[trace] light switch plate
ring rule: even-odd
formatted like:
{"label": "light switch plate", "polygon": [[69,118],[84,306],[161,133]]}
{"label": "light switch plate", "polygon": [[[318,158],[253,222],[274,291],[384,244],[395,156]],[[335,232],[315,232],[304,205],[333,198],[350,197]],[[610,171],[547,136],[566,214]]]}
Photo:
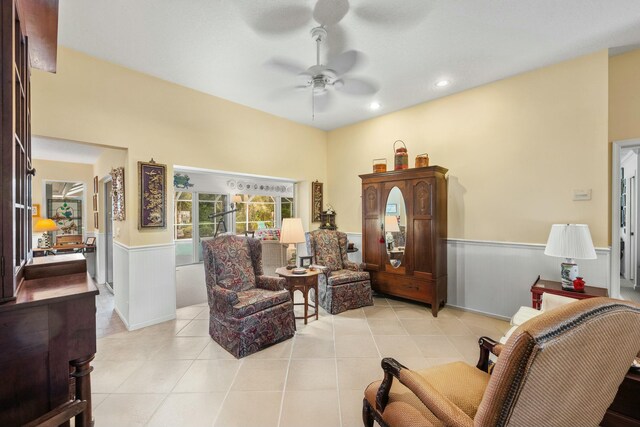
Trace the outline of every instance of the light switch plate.
{"label": "light switch plate", "polygon": [[588,189],[586,190],[574,190],[573,193],[573,201],[586,201],[591,200],[592,189]]}

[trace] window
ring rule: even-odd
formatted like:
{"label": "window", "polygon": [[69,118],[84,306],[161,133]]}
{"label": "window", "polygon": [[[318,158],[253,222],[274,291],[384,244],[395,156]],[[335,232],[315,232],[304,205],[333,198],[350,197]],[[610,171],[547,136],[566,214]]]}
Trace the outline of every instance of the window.
{"label": "window", "polygon": [[[202,260],[202,240],[214,237],[219,218],[214,215],[225,211],[227,204],[227,195],[195,192],[175,192],[175,199],[174,238],[176,245],[176,265],[190,264]],[[228,216],[225,221],[227,230],[231,229]]]}
{"label": "window", "polygon": [[[294,197],[287,197],[256,195],[252,196],[242,195],[242,201],[235,204],[237,211],[233,214],[228,214],[223,217],[215,215],[230,210],[231,195],[211,193],[176,191],[174,195],[174,235],[176,259],[176,266],[191,264],[203,261],[202,241],[213,238],[216,234],[216,229],[220,228],[219,233],[230,232],[242,234],[246,231],[280,227],[283,218],[289,218],[294,217]],[[220,219],[224,219],[224,228],[221,227]]]}
{"label": "window", "polygon": [[294,199],[291,197],[281,197],[280,200],[280,226],[283,219],[288,218],[294,218]]}
{"label": "window", "polygon": [[[198,201],[198,248],[198,260],[203,261],[202,252],[202,246],[201,241],[215,236],[216,226],[220,219],[220,217],[215,217],[214,215],[225,211],[227,200],[227,195],[204,193],[197,193]],[[230,229],[229,220],[228,218],[224,218],[227,231]]]}
{"label": "window", "polygon": [[236,213],[236,233],[240,234],[246,231],[254,231],[259,229],[274,228],[276,216],[276,201],[274,197],[270,196],[244,196],[244,201],[236,204],[238,210]]}

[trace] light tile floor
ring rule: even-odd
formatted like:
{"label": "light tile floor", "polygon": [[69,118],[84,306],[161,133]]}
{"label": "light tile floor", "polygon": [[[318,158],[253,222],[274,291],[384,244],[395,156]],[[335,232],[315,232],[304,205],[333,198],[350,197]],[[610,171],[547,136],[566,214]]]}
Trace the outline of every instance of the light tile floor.
{"label": "light tile floor", "polygon": [[298,320],[296,337],[238,361],[209,338],[207,329],[208,307],[204,304],[178,309],[176,320],[130,332],[118,332],[99,339],[92,381],[96,427],[150,426],[217,427],[249,426],[254,427],[323,426],[362,427],[361,412],[363,392],[367,384],[382,377],[381,357],[394,357],[410,368],[418,369],[457,360],[475,364],[478,356],[477,338],[483,334],[498,340],[509,327],[507,322],[450,308],[443,309],[437,318],[432,318],[428,308],[418,304],[375,297],[375,305],[332,316],[321,310],[320,318],[305,325]]}

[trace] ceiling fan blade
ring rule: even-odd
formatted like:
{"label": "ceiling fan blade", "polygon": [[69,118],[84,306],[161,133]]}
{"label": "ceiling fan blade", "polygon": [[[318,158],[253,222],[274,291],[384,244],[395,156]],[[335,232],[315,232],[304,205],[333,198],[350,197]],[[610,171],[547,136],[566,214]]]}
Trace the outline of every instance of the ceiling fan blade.
{"label": "ceiling fan blade", "polygon": [[308,25],[312,17],[312,9],[306,6],[294,5],[289,5],[277,7],[273,7],[273,3],[265,0],[259,1],[251,0],[235,0],[231,3],[239,10],[242,17],[254,31],[264,34],[278,34],[287,33],[299,29]]}
{"label": "ceiling fan blade", "polygon": [[296,76],[306,72],[306,68],[294,61],[288,59],[275,57],[267,61],[264,65],[269,68],[287,73],[287,74],[296,75]]}
{"label": "ceiling fan blade", "polygon": [[304,91],[310,88],[307,86],[300,85],[294,86],[282,87],[274,90],[268,93],[267,98],[272,101],[280,101],[295,96],[299,96],[299,92]]}
{"label": "ceiling fan blade", "polygon": [[325,42],[326,46],[325,52],[328,58],[335,56],[345,51],[347,44],[347,38],[342,25],[337,24],[335,25],[329,26],[326,28],[328,35]]}
{"label": "ceiling fan blade", "polygon": [[401,27],[413,26],[424,20],[431,10],[431,6],[429,2],[422,0],[404,0],[401,8],[387,0],[370,0],[365,4],[354,8],[354,13],[360,18],[372,23],[388,26]]}
{"label": "ceiling fan blade", "polygon": [[337,84],[335,85],[336,89],[347,94],[357,96],[362,96],[371,95],[377,93],[379,89],[378,85],[370,81],[365,80],[356,78],[342,78],[342,85]]}
{"label": "ceiling fan blade", "polygon": [[342,75],[348,73],[352,69],[360,62],[361,62],[364,56],[361,52],[354,50],[349,50],[338,55],[330,59],[327,64],[327,68],[334,70],[338,75]]}
{"label": "ceiling fan blade", "polygon": [[327,110],[332,103],[332,94],[328,90],[323,93],[319,94],[314,94],[315,111],[320,112],[328,111]]}
{"label": "ceiling fan blade", "polygon": [[321,25],[328,26],[336,24],[341,21],[349,10],[349,4],[348,0],[318,0],[313,11],[313,19]]}

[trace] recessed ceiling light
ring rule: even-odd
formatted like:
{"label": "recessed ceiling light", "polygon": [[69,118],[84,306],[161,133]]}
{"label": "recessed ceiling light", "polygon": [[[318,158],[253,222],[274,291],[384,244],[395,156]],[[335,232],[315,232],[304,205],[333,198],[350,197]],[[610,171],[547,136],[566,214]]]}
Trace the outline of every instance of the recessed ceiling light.
{"label": "recessed ceiling light", "polygon": [[450,81],[448,80],[441,80],[435,83],[436,88],[437,87],[445,87],[449,85],[450,83]]}
{"label": "recessed ceiling light", "polygon": [[373,101],[369,106],[370,109],[373,110],[377,110],[381,108],[381,104],[378,102]]}

